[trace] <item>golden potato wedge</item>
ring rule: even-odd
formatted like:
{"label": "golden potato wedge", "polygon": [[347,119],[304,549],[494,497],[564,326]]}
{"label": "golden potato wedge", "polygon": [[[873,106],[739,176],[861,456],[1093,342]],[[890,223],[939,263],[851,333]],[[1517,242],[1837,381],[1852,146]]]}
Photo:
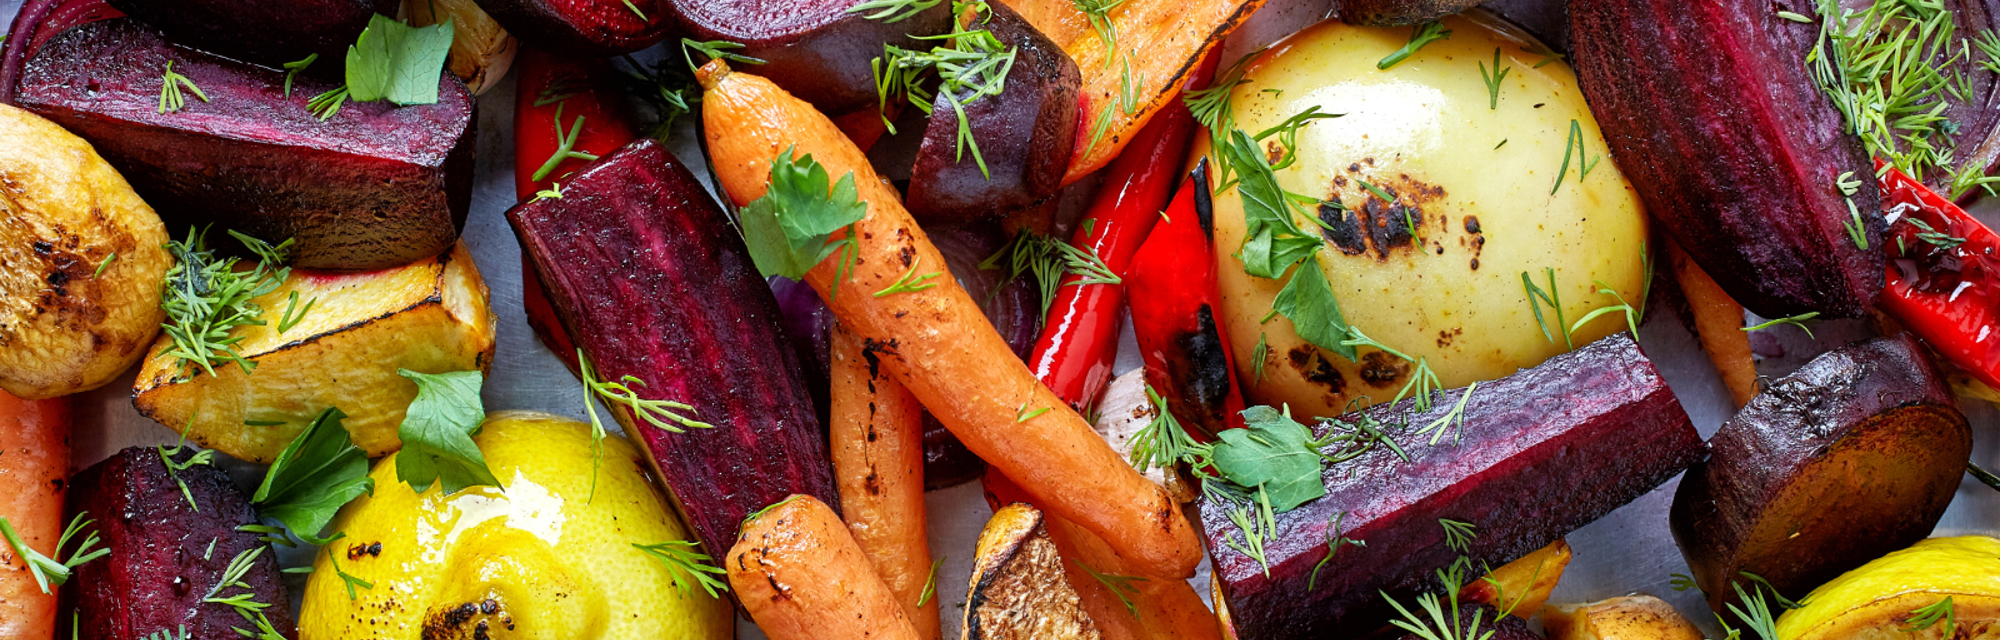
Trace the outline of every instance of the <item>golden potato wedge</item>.
{"label": "golden potato wedge", "polygon": [[976,545],[975,568],[971,578],[961,638],[967,640],[1098,640],[1101,636],[1094,623],[1081,608],[1079,596],[1067,579],[1058,549],[1046,531],[1041,512],[1027,504],[1013,503],[999,509],[984,528]]}
{"label": "golden potato wedge", "polygon": [[[449,253],[406,266],[364,273],[341,273],[295,270],[280,288],[255,300],[264,310],[265,325],[240,327],[238,350],[257,365],[248,373],[238,366],[217,366],[214,374],[185,375],[178,360],[163,355],[170,342],[164,337],[154,346],[134,386],[134,402],[141,413],[177,431],[185,428],[190,440],[247,461],[269,463],[316,414],[335,406],[350,416],[343,422],[357,445],[374,458],[401,448],[397,430],[416,391],[415,384],[396,373],[399,367],[428,374],[488,368],[495,344],[494,319],[488,305],[488,290],[462,242]],[[278,332],[279,319],[293,290],[313,306],[289,331]]]}
{"label": "golden potato wedge", "polygon": [[474,95],[482,94],[497,84],[506,74],[517,52],[518,42],[472,0],[404,0],[400,17],[414,26],[429,26],[451,19],[454,33],[446,64],[448,69],[463,81]]}
{"label": "golden potato wedge", "polygon": [[1544,625],[1548,640],[1702,640],[1704,635],[1669,604],[1654,596],[1638,594],[1590,603],[1549,606],[1543,609]]}
{"label": "golden potato wedge", "polygon": [[1572,558],[1572,552],[1566,540],[1559,540],[1524,557],[1495,569],[1488,576],[1493,582],[1482,579],[1465,586],[1460,596],[1467,601],[1483,604],[1523,619],[1531,618],[1542,609]]}
{"label": "golden potato wedge", "polygon": [[93,389],[110,382],[145,354],[165,315],[160,307],[161,284],[172,260],[164,248],[169,238],[159,217],[87,142],[37,115],[0,104],[0,308],[0,390],[24,399],[45,399]]}

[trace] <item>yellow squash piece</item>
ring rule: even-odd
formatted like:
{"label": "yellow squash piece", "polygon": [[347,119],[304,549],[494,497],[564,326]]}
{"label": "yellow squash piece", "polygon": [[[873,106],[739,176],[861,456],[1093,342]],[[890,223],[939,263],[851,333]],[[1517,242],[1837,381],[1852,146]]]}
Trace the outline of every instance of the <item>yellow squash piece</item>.
{"label": "yellow squash piece", "polygon": [[1638,594],[1589,603],[1548,607],[1542,610],[1548,640],[1705,640],[1700,631],[1669,604],[1654,596]]}
{"label": "yellow squash piece", "polygon": [[[177,431],[186,430],[190,440],[246,461],[268,463],[322,410],[337,407],[349,416],[344,422],[355,443],[374,458],[400,448],[397,430],[416,391],[416,384],[396,373],[399,368],[430,374],[488,368],[495,344],[494,319],[488,304],[488,290],[462,242],[450,253],[403,267],[360,273],[294,271],[280,288],[255,300],[263,310],[264,325],[238,328],[238,351],[257,364],[252,372],[218,362],[213,377],[197,369],[190,375],[177,360],[163,355],[170,342],[162,335],[135,382],[134,402],[141,413]],[[299,306],[313,304],[288,331],[279,331],[291,291],[299,292]]]}
{"label": "yellow squash piece", "polygon": [[[1776,627],[1780,640],[2000,640],[2000,540],[1985,535],[1928,539],[1865,564],[1812,591],[1803,601],[1803,608],[1783,612]],[[1922,629],[1911,629],[1918,610],[1935,606],[1949,596],[1955,635],[1946,635],[1946,621],[1942,618]]]}
{"label": "yellow squash piece", "polygon": [[144,354],[164,316],[160,308],[161,282],[172,261],[164,247],[169,238],[159,217],[87,142],[43,118],[13,107],[0,104],[0,390],[24,399],[45,399],[98,388],[120,375]]}
{"label": "yellow squash piece", "polygon": [[1015,502],[998,509],[982,531],[976,546],[974,571],[971,578],[964,614],[962,639],[971,640],[1097,640],[1102,635],[1082,606],[1075,588],[1069,583],[1060,553],[1045,528],[1041,511],[1029,505]]}
{"label": "yellow squash piece", "polygon": [[316,558],[299,617],[299,640],[475,638],[551,638],[605,640],[722,640],[732,637],[733,613],[727,600],[709,597],[688,577],[633,546],[691,539],[640,466],[640,452],[620,436],[607,437],[592,497],[593,444],[587,424],[531,411],[491,413],[475,439],[494,474],[506,487],[474,487],[446,497],[436,485],[419,496],[397,478],[394,455],[377,462],[371,474],[375,492],[348,505],[332,525],[346,536],[325,548]]}

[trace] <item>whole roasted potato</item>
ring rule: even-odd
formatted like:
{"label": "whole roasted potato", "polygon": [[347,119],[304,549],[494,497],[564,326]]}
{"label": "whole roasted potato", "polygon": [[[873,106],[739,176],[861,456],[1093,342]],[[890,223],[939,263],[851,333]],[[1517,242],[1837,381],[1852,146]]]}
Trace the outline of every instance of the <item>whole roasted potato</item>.
{"label": "whole roasted potato", "polygon": [[144,354],[165,316],[160,308],[161,282],[171,260],[164,247],[168,238],[160,218],[132,190],[126,181],[82,139],[40,117],[8,105],[0,105],[0,316],[0,389],[24,399],[43,399],[89,390],[106,384]]}
{"label": "whole roasted potato", "polygon": [[[1314,106],[1335,117],[1313,120],[1296,133],[1296,162],[1276,172],[1277,185],[1292,193],[1341,204],[1309,206],[1291,222],[1304,233],[1324,241],[1313,253],[1347,323],[1370,338],[1428,364],[1446,389],[1500,377],[1627,328],[1626,314],[1612,311],[1574,328],[1587,313],[1624,302],[1641,309],[1645,290],[1647,221],[1640,200],[1611,160],[1569,66],[1531,51],[1544,50],[1531,36],[1481,11],[1444,18],[1451,37],[1430,42],[1385,70],[1378,66],[1409,43],[1410,29],[1357,27],[1330,20],[1290,36],[1253,60],[1230,98],[1236,128],[1253,137]],[[1356,362],[1304,341],[1288,316],[1272,316],[1274,300],[1293,275],[1268,280],[1247,273],[1245,200],[1233,186],[1213,198],[1221,304],[1241,379],[1253,404],[1288,405],[1296,415],[1331,416],[1342,412],[1351,398],[1389,401],[1408,383],[1417,366],[1375,348],[1361,347]],[[1287,136],[1274,134],[1260,142],[1263,153],[1276,158]],[[1549,298],[1530,295],[1524,275]],[[1211,154],[1205,138],[1195,152]],[[1330,323],[1307,328],[1332,333]]]}

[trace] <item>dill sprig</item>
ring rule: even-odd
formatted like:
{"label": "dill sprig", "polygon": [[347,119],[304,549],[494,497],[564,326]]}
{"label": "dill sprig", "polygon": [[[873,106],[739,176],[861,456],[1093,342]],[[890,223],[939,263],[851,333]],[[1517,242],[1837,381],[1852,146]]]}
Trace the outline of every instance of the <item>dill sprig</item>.
{"label": "dill sprig", "polygon": [[158,113],[163,114],[181,111],[185,105],[184,89],[203,102],[209,102],[209,100],[196,84],[185,76],[173,70],[174,60],[168,60],[162,78],[162,87],[158,105]]}
{"label": "dill sprig", "polygon": [[713,565],[711,557],[698,551],[696,543],[682,540],[674,540],[651,544],[631,543],[633,547],[664,564],[674,576],[673,581],[683,597],[688,596],[688,583],[679,576],[686,575],[711,598],[720,598],[720,592],[728,592],[728,584],[713,576],[727,574],[724,570]]}
{"label": "dill sprig", "polygon": [[[1472,566],[1471,558],[1461,555],[1446,568],[1435,571],[1444,591],[1443,597],[1434,592],[1420,595],[1416,600],[1420,614],[1406,607],[1386,593],[1381,594],[1401,616],[1390,624],[1424,640],[1487,640],[1496,634],[1497,628],[1482,629],[1486,608],[1476,609],[1468,622],[1461,614],[1461,592]],[[1439,523],[1445,528],[1447,546],[1465,554],[1474,536],[1473,526],[1469,523],[1440,518]],[[1491,622],[1496,622],[1507,613],[1498,613]]]}
{"label": "dill sprig", "polygon": [[[1564,345],[1571,350],[1575,348],[1568,331],[1561,330],[1569,326],[1564,319],[1564,313],[1555,279],[1555,270],[1551,267],[1545,267],[1548,285],[1546,289],[1537,285],[1526,271],[1521,272],[1522,283],[1535,318],[1548,341],[1553,345],[1556,332],[1560,332],[1564,338]],[[1548,305],[1553,311],[1558,331],[1551,332],[1542,309],[1543,304]]]}
{"label": "dill sprig", "polygon": [[924,607],[935,594],[938,573],[946,556],[941,556],[933,560],[924,586],[917,602],[917,607]]}
{"label": "dill sprig", "polygon": [[[1053,304],[1056,294],[1062,286],[1080,286],[1096,284],[1122,284],[1122,278],[1110,270],[1102,258],[1092,250],[1079,248],[1054,237],[1023,230],[1010,243],[978,265],[981,270],[998,269],[1004,262],[1007,267],[1007,280],[1012,280],[1026,275],[1032,278],[1038,291],[1042,314],[1046,315]],[[1064,285],[1063,280],[1070,275],[1078,276],[1078,280]]]}
{"label": "dill sprig", "polygon": [[1602,159],[1602,154],[1592,157],[1585,146],[1585,139],[1581,129],[1579,120],[1572,118],[1566,143],[1564,159],[1556,180],[1550,192],[1552,196],[1559,190],[1570,171],[1573,156],[1576,161],[1578,178],[1577,183],[1581,183]]}
{"label": "dill sprig", "polygon": [[625,406],[634,417],[656,428],[672,433],[685,433],[683,428],[714,428],[712,424],[700,421],[678,412],[698,413],[692,405],[669,400],[647,400],[639,397],[631,385],[646,386],[644,381],[631,375],[623,376],[620,381],[601,381],[583,350],[579,346],[577,353],[580,377],[584,387],[586,412],[591,423],[594,450],[591,498],[594,498],[597,475],[602,463],[604,454],[603,442],[608,434],[595,409],[595,399],[602,399],[608,407]]}
{"label": "dill sprig", "polygon": [[[332,545],[326,546],[330,566],[341,580],[349,596],[351,602],[358,599],[357,587],[372,590],[373,584],[356,576],[349,574],[339,567]],[[337,539],[343,535],[336,535],[334,539]]]}
{"label": "dill sprig", "polygon": [[597,155],[576,150],[575,146],[585,122],[585,117],[580,115],[574,120],[565,136],[562,123],[562,112],[567,102],[559,102],[554,116],[555,132],[558,145],[556,149],[551,155],[531,176],[531,180],[538,182],[545,179],[563,161],[571,158],[592,161],[599,159]]}
{"label": "dill sprig", "polygon": [[1133,466],[1143,472],[1156,468],[1165,469],[1184,461],[1196,465],[1207,449],[1187,433],[1170,411],[1166,402],[1149,383],[1145,391],[1155,413],[1151,421],[1132,436],[1129,460]]}
{"label": "dill sprig", "polygon": [[1225,546],[1257,561],[1268,578],[1270,569],[1264,547],[1267,540],[1276,535],[1276,522],[1267,493],[1263,487],[1258,487],[1254,496],[1243,489],[1215,478],[1205,478],[1203,484],[1203,491],[1211,501],[1221,502],[1226,501],[1234,505],[1226,514],[1229,520],[1244,534],[1240,544],[1232,534],[1224,539]]}
{"label": "dill sprig", "polygon": [[[889,101],[899,97],[929,115],[936,97],[926,85],[933,75],[939,83],[938,91],[957,116],[956,161],[962,161],[969,149],[983,176],[990,178],[990,171],[984,161],[965,111],[965,105],[987,96],[997,96],[1004,91],[1006,78],[1016,59],[1019,49],[1007,45],[987,29],[970,29],[966,23],[954,20],[952,32],[941,35],[916,38],[940,43],[926,52],[884,44],[884,54],[870,62],[878,91],[878,108],[890,134],[896,131],[888,115]],[[954,15],[976,14],[969,24],[980,24],[988,17],[989,7],[983,0],[953,0]]]}
{"label": "dill sprig", "polygon": [[[1116,27],[1108,15],[1110,11],[1120,5],[1124,4],[1127,0],[1071,0],[1073,8],[1084,15],[1094,31],[1102,42],[1107,52],[1115,51]],[[1105,65],[1109,65],[1110,60],[1107,56]]]}
{"label": "dill sprig", "polygon": [[1350,347],[1370,347],[1414,365],[1409,375],[1409,379],[1392,400],[1392,404],[1398,403],[1404,399],[1413,397],[1417,411],[1427,411],[1431,409],[1434,394],[1442,389],[1440,379],[1428,364],[1427,358],[1414,357],[1371,338],[1357,328],[1350,326],[1347,331],[1351,338],[1342,341],[1342,345]]}
{"label": "dill sprig", "polygon": [[[66,584],[76,567],[110,554],[110,548],[93,549],[100,541],[98,533],[84,530],[94,524],[95,520],[86,520],[87,512],[79,512],[66,526],[50,555],[44,555],[28,547],[5,516],[0,516],[0,534],[11,548],[15,557],[26,566],[44,594],[53,594],[52,588]],[[77,547],[69,553],[69,560],[58,560],[63,554],[63,550],[80,532],[84,535]]]}
{"label": "dill sprig", "polygon": [[1381,59],[1377,64],[1378,69],[1386,70],[1406,60],[1423,47],[1437,40],[1450,38],[1452,30],[1444,29],[1441,23],[1435,20],[1428,20],[1413,26],[1409,41],[1396,51]]}
{"label": "dill sprig", "polygon": [[[1082,153],[1087,154],[1097,146],[1108,131],[1117,112],[1121,112],[1126,116],[1130,116],[1137,112],[1138,100],[1137,91],[1144,86],[1145,79],[1142,73],[1135,85],[1131,71],[1130,61],[1135,52],[1128,51],[1123,57],[1123,68],[1120,81],[1120,91],[1113,105],[1108,105],[1100,111],[1094,124],[1091,137]],[[1108,56],[1106,62],[1108,66],[1110,60]],[[1077,0],[1083,2],[1089,0]]]}
{"label": "dill sprig", "polygon": [[1569,327],[1568,332],[1573,334],[1597,317],[1611,313],[1623,312],[1628,323],[1628,328],[1636,340],[1640,317],[1638,309],[1626,301],[1616,290],[1599,280],[1592,280],[1598,286],[1597,293],[1610,296],[1619,303],[1592,310]]}
{"label": "dill sprig", "polygon": [[887,287],[874,293],[874,297],[879,298],[900,293],[911,293],[926,290],[938,286],[939,282],[927,282],[927,280],[940,276],[944,272],[936,271],[919,275],[915,272],[921,263],[921,254],[912,261],[908,270],[896,281]]}
{"label": "dill sprig", "polygon": [[1144,582],[1149,579],[1142,577],[1100,573],[1082,562],[1072,559],[1072,562],[1100,583],[1116,597],[1135,618],[1138,616],[1137,607],[1130,596],[1139,594],[1138,588],[1131,583],[1138,582]]}
{"label": "dill sprig", "polygon": [[1773,319],[1756,325],[1740,328],[1745,332],[1753,332],[1781,325],[1791,325],[1799,328],[1806,333],[1809,338],[1813,337],[1812,331],[1806,322],[1818,318],[1819,312],[1809,312],[1795,316]]}
{"label": "dill sprig", "polygon": [[1943,621],[1942,638],[1955,638],[1956,624],[1953,600],[1952,596],[1947,596],[1931,605],[1913,610],[1907,620],[1909,626],[1903,629],[1907,633],[1913,633],[1930,628]]}
{"label": "dill sprig", "polygon": [[322,122],[330,119],[337,114],[349,97],[349,89],[344,85],[314,96],[308,102],[308,110]]}
{"label": "dill sprig", "polygon": [[283,87],[283,93],[285,98],[289,99],[291,95],[293,82],[296,76],[315,62],[320,54],[313,53],[300,60],[285,63],[282,65],[286,72]]}
{"label": "dill sprig", "polygon": [[862,13],[874,11],[863,16],[868,19],[881,21],[887,23],[896,23],[914,16],[923,11],[941,4],[944,0],[870,0],[848,8],[847,13]]}
{"label": "dill sprig", "polygon": [[1500,65],[1501,61],[1501,49],[1496,47],[1494,57],[1492,71],[1489,72],[1484,62],[1479,62],[1479,70],[1482,78],[1485,82],[1489,93],[1489,110],[1497,110],[1497,101],[1502,82],[1512,69],[1511,67],[1503,69]]}
{"label": "dill sprig", "polygon": [[228,232],[260,259],[250,270],[237,269],[239,258],[217,259],[205,243],[205,230],[191,229],[187,240],[169,243],[168,248],[176,263],[166,274],[161,305],[168,319],[162,326],[171,343],[163,355],[177,359],[185,376],[197,367],[213,376],[215,362],[233,362],[250,374],[257,364],[245,358],[235,349],[243,336],[231,335],[238,326],[264,325],[263,309],[251,300],[277,290],[290,273],[290,268],[281,266],[292,243],[289,239],[275,246],[232,230]]}
{"label": "dill sprig", "polygon": [[179,443],[170,448],[160,444],[155,448],[170,476],[176,483],[194,512],[199,512],[199,508],[188,485],[178,476],[179,472],[197,465],[213,465],[214,451],[206,449],[196,449],[185,462],[176,462],[174,458],[180,455],[182,451],[188,447],[187,436],[195,422],[192,415],[182,430]]}
{"label": "dill sprig", "polygon": [[1308,592],[1315,590],[1317,575],[1324,566],[1329,563],[1343,546],[1350,545],[1357,547],[1366,547],[1365,541],[1353,540],[1341,534],[1341,522],[1346,512],[1338,510],[1330,520],[1327,537],[1327,552],[1311,573],[1309,577]]}

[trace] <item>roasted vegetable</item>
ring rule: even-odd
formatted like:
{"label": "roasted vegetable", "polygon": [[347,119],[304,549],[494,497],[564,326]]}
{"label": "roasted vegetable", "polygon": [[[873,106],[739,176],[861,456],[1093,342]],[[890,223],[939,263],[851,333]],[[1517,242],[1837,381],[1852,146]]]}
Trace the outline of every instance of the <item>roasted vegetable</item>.
{"label": "roasted vegetable", "polygon": [[1813,640],[1911,638],[1927,640],[1964,638],[1986,640],[2000,636],[2000,567],[2000,541],[1983,535],[1920,540],[1909,548],[1891,552],[1814,589],[1798,609],[1784,611],[1776,626],[1781,640]]}
{"label": "roasted vegetable", "polygon": [[1339,15],[1345,21],[1353,24],[1369,26],[1394,26],[1409,25],[1460,12],[1481,4],[1484,0],[1349,0],[1340,6]]}
{"label": "roasted vegetable", "polygon": [[1692,329],[1731,397],[1735,407],[1740,408],[1749,402],[1758,392],[1757,374],[1748,332],[1744,331],[1744,309],[1686,254],[1675,241],[1668,240],[1663,254],[1667,260],[1692,317]]}
{"label": "roasted vegetable", "polygon": [[1790,21],[1779,13],[1814,14],[1811,1],[1728,0],[1691,4],[1674,0],[1578,0],[1569,7],[1578,76],[1609,147],[1656,219],[1702,269],[1748,310],[1768,319],[1818,312],[1823,317],[1856,317],[1883,289],[1883,222],[1878,191],[1864,188],[1871,169],[1866,152],[1829,99],[1820,93],[1804,60],[1818,37],[1819,25]]}
{"label": "roasted vegetable", "polygon": [[1463,586],[1460,600],[1481,604],[1496,610],[1501,610],[1524,620],[1531,618],[1540,612],[1572,559],[1572,551],[1566,540],[1559,540],[1521,558],[1494,569],[1485,578]]}
{"label": "roasted vegetable", "polygon": [[590,427],[576,421],[533,412],[500,412],[489,415],[474,440],[504,487],[473,487],[448,496],[437,487],[419,494],[399,479],[393,454],[373,467],[374,493],[347,506],[331,528],[346,534],[316,554],[299,619],[302,638],[386,637],[420,628],[433,637],[460,638],[583,634],[609,640],[675,639],[720,640],[732,637],[733,619],[717,564],[702,555],[646,474],[639,451],[618,435],[594,443]]}
{"label": "roasted vegetable", "polygon": [[2000,353],[1987,338],[2000,324],[2000,265],[1993,254],[2000,249],[2000,235],[1954,204],[1891,167],[1879,178],[1887,210],[1897,211],[1884,251],[1894,259],[1887,268],[1887,285],[1877,303],[1881,311],[1886,312],[1957,369],[1989,388],[2000,387]]}
{"label": "roasted vegetable", "polygon": [[853,537],[922,638],[941,638],[937,598],[933,597],[937,579],[926,533],[923,472],[922,407],[907,389],[881,369],[878,356],[867,351],[860,339],[836,326],[831,339],[831,417],[828,427],[833,462],[843,509],[842,517]]}
{"label": "roasted vegetable", "polygon": [[[1245,407],[1227,327],[1223,325],[1213,238],[1213,223],[1208,164],[1202,162],[1188,177],[1164,213],[1165,219],[1156,227],[1128,268],[1126,278],[1131,290],[1131,320],[1136,342],[1144,360],[1147,384],[1165,399],[1170,413],[1182,424],[1209,438],[1227,428],[1242,426],[1241,412]],[[1168,112],[1154,122],[1172,117]]]}
{"label": "roasted vegetable", "polygon": [[[1314,428],[1315,438],[1337,429],[1355,430],[1372,422],[1400,446],[1372,446],[1323,474],[1327,495],[1258,525],[1257,508],[1223,495],[1206,495],[1198,504],[1223,595],[1238,633],[1245,639],[1356,637],[1387,623],[1392,614],[1383,594],[1406,601],[1438,571],[1464,555],[1476,566],[1518,559],[1658,486],[1703,455],[1700,441],[1678,401],[1633,341],[1620,333],[1508,377],[1438,396],[1430,411],[1413,411],[1413,401],[1382,405]],[[1478,535],[1454,543],[1439,524],[1446,519],[1470,525]],[[1425,433],[1395,428],[1401,423],[1451,431],[1432,444]],[[1523,497],[1561,490],[1570,499],[1536,502]],[[1262,559],[1243,552],[1249,535],[1259,537]],[[1366,547],[1330,548],[1341,539],[1366,542]],[[1549,401],[1550,390],[1562,390],[1561,402]]]}
{"label": "roasted vegetable", "polygon": [[752,620],[773,640],[816,640],[824,638],[864,638],[884,640],[916,640],[923,637],[906,617],[895,595],[877,574],[836,513],[812,496],[798,495],[751,515],[743,524],[741,535],[724,560],[729,580]]}
{"label": "roasted vegetable", "polygon": [[375,457],[399,448],[398,428],[418,387],[397,373],[400,368],[429,374],[489,368],[497,339],[488,290],[468,250],[462,244],[450,253],[402,267],[363,273],[296,271],[277,289],[253,300],[263,311],[262,324],[239,327],[231,336],[242,339],[235,346],[251,367],[216,362],[213,376],[171,354],[174,340],[163,335],[154,346],[135,381],[132,398],[139,412],[199,443],[248,462],[268,463],[323,410],[335,406],[349,415],[343,423],[357,445]]}
{"label": "roasted vegetable", "polygon": [[[72,398],[32,401],[20,400],[0,391],[0,488],[0,516],[25,547],[63,564],[89,555],[76,551],[84,539],[78,538],[59,548],[65,526],[63,501],[70,468]],[[42,640],[56,637],[56,584],[43,585],[54,576],[41,576],[11,545],[0,541],[0,602],[0,638],[15,640]]]}
{"label": "roasted vegetable", "polygon": [[1868,561],[1927,537],[1950,502],[1969,459],[1971,442],[1967,423],[1922,347],[1906,335],[1853,344],[1819,356],[1794,373],[1770,384],[1709,440],[1710,460],[1691,469],[1679,487],[1670,514],[1671,527],[1698,585],[1717,611],[1738,600],[1734,585],[1759,589],[1745,574],[1756,576],[1785,597],[1797,601],[1810,589]]}
{"label": "roasted vegetable", "polygon": [[864,0],[795,0],[739,2],[717,2],[705,0],[662,0],[661,4],[670,7],[688,37],[700,41],[721,40],[744,45],[733,53],[766,61],[757,71],[825,113],[840,114],[866,109],[856,118],[877,123],[878,87],[869,61],[884,54],[884,46],[926,50],[930,45],[916,37],[941,34],[949,30],[952,2],[910,3],[913,10],[855,9]]}
{"label": "roasted vegetable", "polygon": [[157,333],[162,319],[160,283],[171,262],[165,248],[167,233],[155,213],[86,141],[29,112],[0,104],[0,183],[7,184],[7,196],[0,204],[6,224],[0,226],[0,390],[27,399],[49,398],[98,388],[127,370]]}
{"label": "roasted vegetable", "polygon": [[285,2],[245,2],[238,0],[105,0],[108,5],[165,33],[174,42],[273,68],[317,53],[326,66],[339,69],[347,51],[375,14],[396,15],[399,0],[293,0]]}
{"label": "roasted vegetable", "polygon": [[1669,604],[1653,595],[1637,594],[1588,603],[1541,608],[1545,629],[1550,640],[1704,640],[1705,636]]}
{"label": "roasted vegetable", "polygon": [[[1455,630],[1469,633],[1482,640],[1541,640],[1533,632],[1523,618],[1506,615],[1492,608],[1484,606],[1462,605],[1456,612],[1456,625],[1445,627],[1444,632],[1449,633]],[[1400,636],[1398,640],[1428,640],[1439,633],[1439,629],[1432,627],[1421,633],[1411,631]],[[1441,618],[1446,621],[1452,618]]]}
{"label": "roasted vegetable", "polygon": [[[469,207],[474,133],[471,97],[456,78],[441,78],[437,104],[397,107],[385,102],[349,103],[324,121],[308,110],[307,98],[340,86],[302,74],[291,81],[291,97],[284,95],[286,72],[231,60],[166,41],[160,34],[129,19],[88,23],[55,36],[25,63],[16,102],[91,141],[175,229],[212,224],[275,242],[295,238],[294,261],[300,267],[361,270],[398,266],[443,253],[451,248]],[[168,93],[180,94],[180,109],[169,109]]]}
{"label": "roasted vegetable", "polygon": [[638,51],[670,37],[675,28],[665,0],[477,0],[481,9],[528,45],[578,56],[607,56]]}
{"label": "roasted vegetable", "polygon": [[183,445],[174,447],[130,447],[77,474],[70,483],[66,515],[91,521],[83,529],[99,536],[108,556],[79,566],[61,595],[61,606],[58,636],[94,640],[121,640],[150,637],[163,632],[177,638],[233,638],[238,628],[294,639],[292,604],[280,577],[275,554],[257,534],[239,528],[258,523],[248,502],[224,473],[210,462],[213,454]]}
{"label": "roasted vegetable", "polygon": [[[947,81],[937,92],[915,161],[906,200],[911,211],[921,216],[961,219],[996,216],[1031,206],[1052,196],[1062,184],[1063,171],[1077,141],[1078,67],[1060,48],[1003,4],[989,4],[989,11],[974,18],[972,28],[984,30],[1013,53],[1011,63],[997,69],[1005,72],[1004,81],[992,74],[963,78],[961,87]],[[976,88],[988,83],[1005,86],[998,94],[981,94]]]}
{"label": "roasted vegetable", "polygon": [[[1283,405],[1300,415],[1327,417],[1347,411],[1349,401],[1388,402],[1428,368],[1444,389],[1497,378],[1629,327],[1626,313],[1605,313],[1577,326],[1589,312],[1623,305],[1643,309],[1647,292],[1647,221],[1637,195],[1610,161],[1581,93],[1563,63],[1536,52],[1547,48],[1523,32],[1480,11],[1443,19],[1452,37],[1427,43],[1384,71],[1382,61],[1409,49],[1410,29],[1357,27],[1329,20],[1292,35],[1247,64],[1243,79],[1226,98],[1216,135],[1272,133],[1270,137],[1220,149],[1198,138],[1194,154],[1209,156],[1215,186],[1228,186],[1256,160],[1252,147],[1290,156],[1271,160],[1280,190],[1338,202],[1292,209],[1267,187],[1247,194],[1239,185],[1214,193],[1216,261],[1222,296],[1217,325],[1228,329],[1240,383],[1250,404]],[[1324,277],[1323,308],[1303,302],[1272,318],[1280,296],[1304,267],[1285,268],[1283,259],[1256,260],[1257,231],[1273,230],[1272,249],[1307,250]],[[1375,348],[1344,346],[1346,326],[1410,357],[1406,360]],[[1345,114],[1302,121],[1294,139],[1278,128],[1317,107],[1317,114]],[[1312,300],[1311,275],[1292,300]]]}
{"label": "roasted vegetable", "polygon": [[1080,607],[1077,594],[1065,572],[1064,561],[1045,528],[1041,511],[1022,503],[1012,503],[997,510],[981,532],[975,552],[975,565],[968,589],[968,601],[964,607],[963,638],[969,640],[1043,639],[1050,640],[1094,640],[1102,636],[1088,614]]}
{"label": "roasted vegetable", "polygon": [[476,0],[402,0],[402,16],[410,25],[422,27],[452,21],[454,34],[446,67],[464,83],[474,95],[482,94],[496,85],[505,76],[517,54],[517,41],[478,6]]}
{"label": "roasted vegetable", "polygon": [[[689,527],[710,551],[719,551],[736,538],[738,524],[751,513],[794,494],[811,495],[838,506],[827,444],[770,291],[748,256],[741,236],[692,174],[661,144],[642,138],[571,176],[561,196],[528,201],[506,213],[562,323],[595,374],[587,380],[627,432],[635,435]],[[601,385],[621,382],[629,387],[620,393]]]}

